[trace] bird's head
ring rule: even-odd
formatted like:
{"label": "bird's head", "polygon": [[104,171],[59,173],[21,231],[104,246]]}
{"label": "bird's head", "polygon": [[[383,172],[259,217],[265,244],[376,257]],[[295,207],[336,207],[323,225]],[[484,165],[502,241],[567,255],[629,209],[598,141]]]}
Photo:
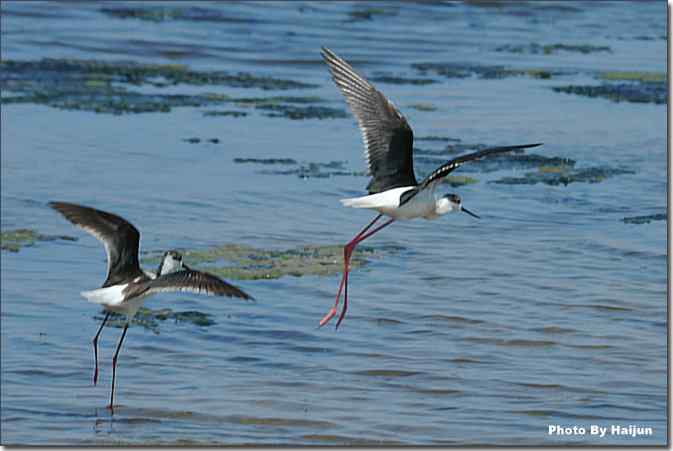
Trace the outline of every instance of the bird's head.
{"label": "bird's head", "polygon": [[164,252],[159,268],[157,272],[157,276],[168,274],[180,271],[184,269],[187,269],[182,260],[182,255],[178,252],[174,250]]}
{"label": "bird's head", "polygon": [[437,200],[436,211],[437,215],[442,215],[453,212],[463,212],[468,214],[478,219],[479,219],[479,216],[466,209],[462,205],[462,201],[459,195],[455,194],[446,194]]}

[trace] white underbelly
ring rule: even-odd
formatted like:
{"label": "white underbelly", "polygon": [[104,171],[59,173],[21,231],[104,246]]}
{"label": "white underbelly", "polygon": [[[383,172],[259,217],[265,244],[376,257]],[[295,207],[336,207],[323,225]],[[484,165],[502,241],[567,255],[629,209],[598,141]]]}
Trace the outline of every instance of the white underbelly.
{"label": "white underbelly", "polygon": [[396,208],[384,207],[376,209],[381,213],[396,219],[408,220],[418,218],[433,219],[437,217],[435,213],[435,201],[434,196],[423,193],[419,193],[408,202],[401,206]]}
{"label": "white underbelly", "polygon": [[128,284],[119,285],[82,292],[82,296],[94,303],[101,304],[106,311],[127,315],[130,321],[143,304],[144,300],[148,295],[144,294],[130,299],[125,299],[124,290]]}
{"label": "white underbelly", "polygon": [[371,209],[395,219],[412,219],[422,217],[426,219],[433,219],[437,217],[436,210],[436,202],[433,190],[426,189],[416,195],[408,202],[399,207],[400,198],[406,192],[416,187],[401,187],[374,194],[357,198],[343,199],[341,201],[344,206],[355,208],[364,208]]}

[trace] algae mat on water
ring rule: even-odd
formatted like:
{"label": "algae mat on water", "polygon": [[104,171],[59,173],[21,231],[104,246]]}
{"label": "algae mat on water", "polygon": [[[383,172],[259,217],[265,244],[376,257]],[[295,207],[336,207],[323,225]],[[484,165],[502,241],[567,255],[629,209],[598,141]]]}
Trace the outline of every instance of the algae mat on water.
{"label": "algae mat on water", "polygon": [[[227,244],[199,250],[181,250],[188,265],[207,271],[226,279],[243,280],[276,279],[285,276],[293,276],[298,277],[310,275],[327,276],[337,274],[343,270],[343,247],[338,245],[308,245],[286,250],[274,250],[260,249],[245,245],[235,244]],[[392,245],[375,247],[360,246],[355,252],[350,266],[354,268],[363,266],[372,258],[377,258],[399,252],[401,247]],[[142,260],[147,265],[158,264],[160,259],[160,254],[155,253]]]}
{"label": "algae mat on water", "polygon": [[12,230],[2,231],[0,235],[0,249],[12,252],[18,252],[21,248],[33,246],[37,241],[50,241],[59,240],[76,241],[78,238],[65,235],[48,235],[42,234],[30,229],[16,229]]}
{"label": "algae mat on water", "polygon": [[[230,102],[230,96],[206,92],[194,94],[158,93],[156,89],[182,85],[197,86],[213,86],[237,88],[256,88],[264,91],[313,88],[317,85],[291,80],[281,79],[244,72],[232,73],[221,71],[196,71],[182,65],[160,64],[143,64],[125,61],[109,61],[45,58],[37,61],[26,61],[6,60],[0,61],[0,86],[4,92],[0,103],[35,103],[68,110],[81,110],[115,114],[170,111],[174,107],[186,106],[197,107],[219,105]],[[156,91],[152,93],[129,89],[150,86]],[[337,114],[329,110],[323,115]]]}

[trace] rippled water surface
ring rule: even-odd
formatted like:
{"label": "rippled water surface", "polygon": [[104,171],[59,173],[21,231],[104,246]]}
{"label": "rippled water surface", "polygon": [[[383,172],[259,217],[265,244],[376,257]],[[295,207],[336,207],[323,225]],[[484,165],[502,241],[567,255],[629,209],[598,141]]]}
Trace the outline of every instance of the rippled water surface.
{"label": "rippled water surface", "polygon": [[[633,80],[666,72],[665,3],[546,2],[502,4],[476,1],[471,3],[375,2],[79,3],[2,3],[2,230],[29,229],[43,235],[67,235],[78,239],[40,240],[15,252],[2,250],[2,442],[6,444],[417,444],[664,444],[666,435],[666,107],[657,84]],[[228,243],[275,251],[345,243],[374,216],[368,211],[343,209],[338,199],[362,194],[367,183],[359,131],[319,54],[320,45],[331,47],[373,81],[406,114],[417,136],[445,139],[416,141],[417,176],[422,177],[453,154],[446,146],[546,143],[527,154],[573,160],[574,165],[473,164],[456,171],[474,183],[441,189],[459,193],[481,220],[464,215],[394,224],[368,242],[373,255],[350,275],[350,313],[338,331],[316,326],[333,302],[340,277],[335,273],[231,280],[257,298],[254,303],[184,294],[163,294],[148,301],[149,309],[208,314],[206,323],[170,319],[133,323],[119,360],[117,410],[107,411],[113,349],[122,329],[106,327],[101,340],[102,382],[92,387],[92,340],[102,312],[78,293],[100,285],[106,264],[101,244],[47,208],[47,201],[58,199],[91,205],[123,215],[142,231],[142,250],[151,253],[173,248],[202,250]],[[79,92],[65,91],[71,81],[49,79],[44,58],[59,66],[70,60],[182,65],[198,73],[227,72],[233,79],[176,80],[165,73],[120,81],[99,67],[75,68]],[[548,425],[586,426],[649,426],[652,436],[549,436]],[[577,93],[588,86],[616,90],[613,98]],[[234,162],[238,159],[286,159],[282,162]],[[112,91],[97,98],[101,86]]]}

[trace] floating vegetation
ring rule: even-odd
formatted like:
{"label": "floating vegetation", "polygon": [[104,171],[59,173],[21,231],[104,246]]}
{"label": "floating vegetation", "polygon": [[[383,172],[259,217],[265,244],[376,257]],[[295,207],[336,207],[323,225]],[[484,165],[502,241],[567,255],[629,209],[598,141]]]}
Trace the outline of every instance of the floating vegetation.
{"label": "floating vegetation", "polygon": [[366,171],[349,171],[344,168],[344,162],[336,161],[332,161],[327,163],[322,163],[312,162],[301,164],[298,168],[287,170],[264,170],[259,172],[263,174],[284,175],[296,175],[300,178],[304,179],[315,178],[328,178],[332,176],[362,176],[366,175]]}
{"label": "floating vegetation", "polygon": [[665,83],[667,80],[666,73],[656,72],[626,71],[607,71],[600,73],[598,78],[608,81],[625,81],[648,82],[652,82]]}
{"label": "floating vegetation", "polygon": [[234,163],[251,163],[269,165],[294,165],[298,164],[296,160],[288,158],[234,158]]}
{"label": "floating vegetation", "polygon": [[203,115],[207,117],[214,117],[218,116],[231,117],[238,118],[247,116],[248,114],[247,112],[239,111],[216,110],[209,110],[204,112],[203,111]]}
{"label": "floating vegetation", "polygon": [[233,102],[238,106],[244,107],[247,106],[254,106],[279,105],[287,103],[294,104],[311,104],[325,102],[322,98],[315,96],[273,96],[269,97],[250,97],[232,98],[229,100]]}
{"label": "floating vegetation", "polygon": [[[195,144],[199,143],[203,140],[202,139],[197,137],[190,137],[192,138],[187,138],[183,139],[183,141],[188,143]],[[203,141],[215,144],[217,144],[220,142],[219,138],[210,138],[208,139],[204,139]]]}
{"label": "floating vegetation", "polygon": [[265,114],[267,117],[282,117],[294,120],[313,119],[323,119],[344,118],[348,118],[349,116],[344,110],[336,108],[317,106],[305,106],[305,107],[289,105],[259,105],[255,107],[257,108],[271,111]]}
{"label": "floating vegetation", "polygon": [[13,252],[18,252],[21,248],[34,246],[37,241],[52,241],[56,240],[77,241],[78,238],[65,235],[44,235],[30,229],[16,229],[1,232],[0,237],[0,248],[3,250]]}
{"label": "floating vegetation", "polygon": [[103,7],[100,11],[105,14],[121,19],[135,19],[153,22],[161,22],[175,20],[193,21],[202,22],[246,23],[259,22],[255,19],[224,15],[220,10],[210,8],[198,7],[170,7],[164,6],[132,7]]}
{"label": "floating vegetation", "polygon": [[311,105],[310,104],[323,102],[324,100],[319,97],[313,96],[273,96],[271,97],[257,97],[227,98],[225,101],[233,103],[237,106],[245,108],[252,108],[264,111],[264,115],[268,117],[281,117],[294,120],[311,119],[321,119],[344,118],[348,117],[347,113],[342,109]]}
{"label": "floating vegetation", "polygon": [[490,182],[491,183],[518,185],[522,184],[529,185],[541,183],[553,186],[562,185],[566,186],[571,183],[599,183],[612,176],[626,174],[634,174],[635,171],[627,169],[603,167],[593,167],[578,169],[573,167],[573,165],[562,165],[557,167],[549,166],[542,166],[535,172],[527,172],[524,177],[506,177]]}
{"label": "floating vegetation", "polygon": [[378,83],[388,84],[405,85],[426,85],[430,84],[437,83],[437,81],[433,79],[427,78],[417,78],[403,77],[388,75],[376,75],[378,76],[371,77],[370,81]]}
{"label": "floating vegetation", "polygon": [[448,78],[466,78],[474,76],[485,79],[500,79],[515,76],[527,76],[534,78],[548,79],[553,76],[570,74],[568,71],[541,69],[513,69],[500,65],[486,66],[488,65],[477,65],[454,63],[415,63],[411,66],[425,76],[428,72]]}
{"label": "floating vegetation", "polygon": [[[293,276],[298,277],[310,275],[327,276],[338,274],[343,270],[343,247],[338,245],[309,245],[287,250],[271,250],[255,248],[250,246],[235,244],[226,244],[205,249],[195,250],[181,250],[189,265],[217,275],[226,279],[242,280],[275,279],[286,276]],[[370,259],[397,253],[401,248],[397,246],[386,246],[374,248],[366,246],[361,246],[356,249],[352,261],[352,267],[360,267],[368,263]],[[162,255],[158,253],[142,260],[149,265],[158,264]]]}
{"label": "floating vegetation", "polygon": [[436,111],[437,109],[433,104],[429,103],[416,103],[408,105],[409,107],[420,111]]}
{"label": "floating vegetation", "polygon": [[[547,70],[539,69],[529,69],[522,72],[532,78],[545,79],[551,79],[552,77],[552,72],[551,72]],[[557,72],[554,74],[558,75],[561,74]]]}
{"label": "floating vegetation", "polygon": [[[152,331],[157,335],[159,332],[159,321],[173,320],[176,323],[187,323],[202,327],[207,327],[216,324],[211,315],[209,314],[196,311],[188,311],[176,312],[168,308],[153,310],[146,307],[141,307],[131,321],[131,325],[141,326]],[[126,315],[112,312],[106,326],[121,328],[126,324]],[[103,317],[95,317],[102,321]]]}
{"label": "floating vegetation", "polygon": [[193,71],[182,65],[141,64],[132,62],[109,62],[93,60],[59,59],[45,59],[34,61],[24,61],[6,60],[0,61],[0,86],[5,94],[10,92],[14,95],[0,97],[0,103],[36,103],[69,110],[82,110],[114,114],[170,111],[173,107],[186,106],[198,107],[224,103],[233,100],[225,95],[208,93],[184,95],[178,94],[149,94],[128,89],[133,86],[151,85],[157,88],[181,84],[201,86],[210,85],[269,90],[281,90],[317,87],[312,84],[244,73],[231,73],[220,71]]}
{"label": "floating vegetation", "polygon": [[265,170],[259,171],[259,173],[269,175],[295,175],[303,179],[314,178],[327,178],[333,176],[362,176],[366,175],[366,171],[347,171],[344,166],[346,162],[342,161],[331,161],[326,163],[320,162],[310,162],[300,163],[293,159],[287,158],[235,158],[233,163],[249,163],[265,165],[279,165],[288,166],[295,165],[299,167],[288,169],[282,169]]}
{"label": "floating vegetation", "polygon": [[478,182],[478,180],[472,177],[466,176],[454,175],[450,175],[445,178],[442,181],[443,184],[447,184],[453,187],[458,187],[471,184],[474,184]]}
{"label": "floating vegetation", "polygon": [[667,86],[665,82],[640,82],[638,83],[624,83],[593,85],[578,85],[558,86],[551,88],[556,92],[566,93],[589,97],[605,98],[617,102],[649,103],[662,104],[667,103],[668,97]]}
{"label": "floating vegetation", "polygon": [[374,16],[379,15],[396,15],[393,13],[388,12],[382,8],[369,7],[371,8],[361,8],[350,11],[348,14],[352,22],[353,21],[368,21],[372,20]]}
{"label": "floating vegetation", "polygon": [[601,52],[612,52],[611,48],[607,46],[596,46],[588,44],[571,45],[565,44],[560,44],[541,45],[537,43],[532,43],[528,45],[517,45],[507,44],[497,47],[495,51],[500,52],[519,53],[542,54],[548,55],[556,53],[560,51],[587,54]]}
{"label": "floating vegetation", "polygon": [[656,214],[641,216],[631,217],[627,217],[623,218],[622,222],[629,224],[644,224],[649,223],[652,221],[668,220],[666,214],[660,214]]}

